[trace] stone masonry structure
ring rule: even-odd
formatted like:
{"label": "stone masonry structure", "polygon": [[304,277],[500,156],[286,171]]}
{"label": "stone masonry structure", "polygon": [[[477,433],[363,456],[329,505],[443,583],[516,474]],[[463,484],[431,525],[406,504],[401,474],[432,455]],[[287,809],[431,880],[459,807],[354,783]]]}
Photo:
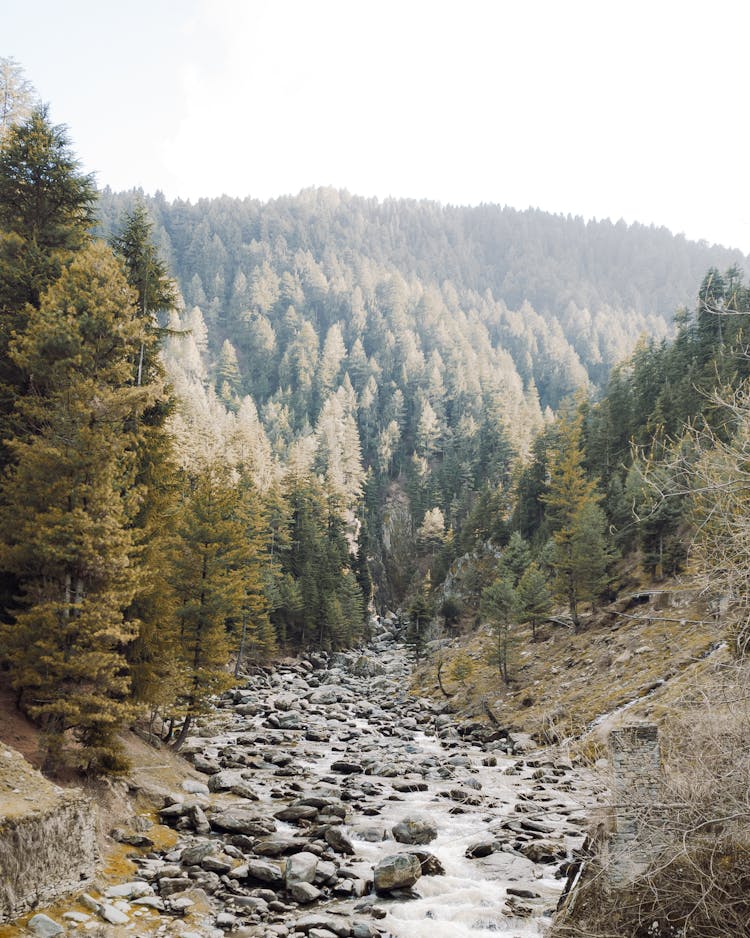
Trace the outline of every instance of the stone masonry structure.
{"label": "stone masonry structure", "polygon": [[610,880],[614,886],[623,885],[644,872],[659,850],[658,824],[653,824],[661,797],[660,757],[657,726],[651,725],[635,725],[612,731],[609,736],[610,761],[612,770],[612,807],[614,827],[608,846],[607,869]]}
{"label": "stone masonry structure", "polygon": [[15,751],[0,743],[0,923],[11,921],[31,909],[51,903],[88,885],[93,879],[98,856],[94,805],[78,790],[65,790],[49,782]]}

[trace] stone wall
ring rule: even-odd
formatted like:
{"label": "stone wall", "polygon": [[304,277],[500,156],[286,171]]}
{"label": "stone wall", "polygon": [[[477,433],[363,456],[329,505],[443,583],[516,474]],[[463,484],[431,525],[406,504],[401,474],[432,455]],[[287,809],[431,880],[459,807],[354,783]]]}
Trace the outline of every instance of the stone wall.
{"label": "stone wall", "polygon": [[14,750],[0,745],[0,923],[13,920],[28,910],[51,903],[88,885],[93,879],[98,858],[95,809],[91,801],[78,790],[66,790],[52,784],[33,768]]}
{"label": "stone wall", "polygon": [[616,730],[609,734],[610,761],[612,770],[612,801],[613,831],[609,839],[606,869],[613,885],[622,885],[644,872],[659,850],[660,842],[656,820],[661,794],[660,758],[657,726],[652,725],[637,725]]}

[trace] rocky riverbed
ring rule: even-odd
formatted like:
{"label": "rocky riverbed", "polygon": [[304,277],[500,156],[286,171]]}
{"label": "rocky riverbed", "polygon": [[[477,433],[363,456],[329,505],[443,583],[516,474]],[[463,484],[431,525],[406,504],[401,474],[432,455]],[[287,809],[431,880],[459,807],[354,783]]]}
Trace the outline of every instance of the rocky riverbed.
{"label": "rocky riverbed", "polygon": [[63,925],[90,934],[93,921],[105,921],[138,935],[267,936],[325,938],[480,936],[503,933],[520,938],[539,935],[556,904],[575,853],[582,845],[586,811],[594,799],[590,779],[563,757],[533,747],[531,741],[480,725],[458,725],[443,703],[413,698],[408,692],[411,664],[391,625],[385,623],[367,651],[307,657],[252,676],[224,696],[183,750],[206,782],[185,781],[182,791],[164,797],[158,818],[178,831],[178,842],[166,852],[152,848],[147,821],[137,820],[114,836],[133,846],[138,872],[132,881],[83,899],[87,911],[68,914]]}

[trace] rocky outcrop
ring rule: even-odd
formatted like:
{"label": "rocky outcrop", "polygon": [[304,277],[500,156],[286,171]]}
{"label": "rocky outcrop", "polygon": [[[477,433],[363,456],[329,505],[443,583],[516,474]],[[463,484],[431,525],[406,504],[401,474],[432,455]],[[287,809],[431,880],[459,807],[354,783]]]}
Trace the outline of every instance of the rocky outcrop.
{"label": "rocky outcrop", "polygon": [[92,802],[79,791],[61,789],[49,782],[29,765],[19,753],[4,746],[0,750],[0,922],[10,921],[32,908],[49,904],[87,885],[93,878],[98,857],[95,830],[95,810]]}

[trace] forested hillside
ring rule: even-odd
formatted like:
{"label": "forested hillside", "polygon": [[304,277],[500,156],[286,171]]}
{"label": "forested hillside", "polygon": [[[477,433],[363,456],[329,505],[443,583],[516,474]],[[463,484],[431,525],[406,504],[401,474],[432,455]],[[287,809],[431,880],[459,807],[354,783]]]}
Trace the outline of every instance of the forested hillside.
{"label": "forested hillside", "polygon": [[[366,337],[367,354],[380,349],[383,316],[394,335],[405,329],[415,332],[425,354],[441,338],[429,335],[435,324],[461,311],[483,334],[465,336],[474,346],[485,344],[506,349],[525,385],[534,380],[543,406],[553,406],[585,380],[600,386],[612,365],[628,355],[639,335],[666,335],[676,309],[693,303],[700,282],[708,268],[747,267],[742,253],[687,240],[662,228],[551,215],[537,210],[519,211],[498,206],[455,207],[426,202],[365,199],[331,189],[316,189],[264,203],[230,198],[168,203],[160,196],[146,201],[155,221],[158,246],[180,284],[188,308],[198,304],[210,326],[210,342],[215,355],[228,338],[239,351],[243,388],[262,402],[289,378],[278,370],[288,339],[280,325],[290,305],[313,326],[321,347],[328,327],[340,322],[350,351],[355,339]],[[134,203],[135,194],[114,194],[105,189],[100,202],[101,230],[110,231],[115,218]],[[276,339],[268,362],[269,325]]]}
{"label": "forested hillside", "polygon": [[[27,106],[4,126],[0,151],[0,359],[3,480],[0,492],[0,567],[4,609],[0,654],[20,706],[42,725],[49,768],[73,758],[91,772],[118,769],[117,729],[139,712],[178,746],[212,695],[228,682],[227,662],[262,661],[280,649],[348,647],[366,635],[368,609],[403,608],[418,654],[431,622],[478,616],[506,637],[514,619],[544,616],[553,597],[567,604],[576,627],[582,602],[596,602],[610,590],[616,550],[634,547],[631,525],[628,443],[673,431],[700,411],[720,349],[723,377],[740,371],[741,330],[721,326],[713,308],[741,309],[744,257],[654,230],[506,210],[364,200],[327,189],[267,203],[222,199],[191,204],[95,190],[91,178],[81,173],[63,128],[52,126],[45,108]],[[658,548],[639,533],[647,559],[658,549],[658,573],[681,563],[682,514],[659,508]],[[690,299],[703,281],[697,321],[682,312],[676,344],[663,344],[675,306]],[[649,334],[630,365],[615,371],[601,405],[587,403],[643,332]],[[490,565],[464,564],[461,584],[456,561],[485,550]],[[725,278],[704,271],[713,263],[733,265]],[[646,388],[650,368],[667,384]],[[509,678],[501,640],[498,664]]]}
{"label": "forested hillside", "polygon": [[[375,571],[379,603],[398,602],[413,584],[420,538],[433,553],[442,544],[444,567],[469,517],[501,516],[497,485],[508,482],[516,456],[527,454],[532,440],[564,398],[579,388],[596,395],[614,364],[629,354],[640,336],[665,336],[680,305],[691,304],[709,266],[747,263],[739,253],[686,241],[663,230],[490,207],[456,208],[416,202],[367,200],[324,188],[266,203],[225,199],[189,203],[147,199],[159,248],[179,280],[185,308],[173,331],[189,330],[202,347],[199,354],[173,342],[174,361],[209,384],[230,412],[256,413],[272,459],[286,464],[291,457],[336,478],[352,512],[364,484],[366,549]],[[104,193],[100,200],[101,231],[113,231],[118,214],[134,204],[136,195]],[[206,393],[194,386],[188,397]]]}

